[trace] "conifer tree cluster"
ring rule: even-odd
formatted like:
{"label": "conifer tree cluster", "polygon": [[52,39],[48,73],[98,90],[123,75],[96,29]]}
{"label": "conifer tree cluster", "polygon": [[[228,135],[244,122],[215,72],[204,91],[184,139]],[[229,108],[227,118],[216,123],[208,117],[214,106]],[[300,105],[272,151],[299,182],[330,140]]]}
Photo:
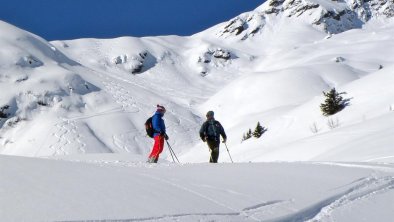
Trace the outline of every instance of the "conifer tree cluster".
{"label": "conifer tree cluster", "polygon": [[345,92],[338,93],[335,88],[332,88],[331,90],[327,92],[323,92],[324,96],[326,97],[324,103],[323,102],[320,106],[320,108],[324,116],[329,116],[334,114],[342,110],[347,104],[348,99],[343,99],[342,95],[347,93]]}
{"label": "conifer tree cluster", "polygon": [[251,138],[252,136],[252,131],[250,128],[243,136],[242,142],[243,141],[244,141]]}
{"label": "conifer tree cluster", "polygon": [[258,122],[256,127],[254,131],[252,133],[252,131],[250,128],[243,136],[242,141],[244,141],[253,137],[258,138],[260,138],[267,130],[267,128],[261,126],[260,122]]}

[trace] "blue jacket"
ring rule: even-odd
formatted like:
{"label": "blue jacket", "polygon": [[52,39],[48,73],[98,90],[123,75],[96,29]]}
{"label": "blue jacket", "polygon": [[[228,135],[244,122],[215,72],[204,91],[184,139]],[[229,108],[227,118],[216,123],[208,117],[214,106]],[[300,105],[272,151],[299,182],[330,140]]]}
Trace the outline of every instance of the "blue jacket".
{"label": "blue jacket", "polygon": [[155,112],[155,113],[152,118],[152,126],[155,131],[154,136],[156,136],[160,134],[160,132],[165,133],[166,133],[166,129],[164,121],[162,118],[164,114],[163,114],[159,112]]}

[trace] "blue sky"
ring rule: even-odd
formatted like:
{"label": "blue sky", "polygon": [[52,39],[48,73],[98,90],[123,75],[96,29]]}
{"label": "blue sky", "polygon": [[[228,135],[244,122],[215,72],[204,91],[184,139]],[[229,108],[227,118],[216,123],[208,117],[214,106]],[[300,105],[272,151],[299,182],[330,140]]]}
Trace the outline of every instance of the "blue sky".
{"label": "blue sky", "polygon": [[190,35],[198,32],[234,17],[243,12],[252,10],[263,3],[265,0],[34,0],[5,0],[1,2],[0,11],[0,19],[36,34],[48,40],[60,40],[93,37],[91,38],[110,38],[122,36],[145,36],[168,35],[172,34],[179,35]]}

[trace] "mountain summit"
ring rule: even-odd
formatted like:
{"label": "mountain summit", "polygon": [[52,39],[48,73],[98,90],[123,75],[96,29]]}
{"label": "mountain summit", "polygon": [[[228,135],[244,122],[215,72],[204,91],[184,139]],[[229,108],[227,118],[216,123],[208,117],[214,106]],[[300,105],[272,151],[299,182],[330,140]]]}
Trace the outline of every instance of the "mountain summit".
{"label": "mountain summit", "polygon": [[299,22],[304,22],[313,25],[315,28],[331,34],[337,34],[351,29],[358,28],[371,20],[380,20],[394,17],[394,2],[391,0],[370,0],[366,1],[362,0],[269,0],[255,10],[241,15],[225,23],[217,33],[218,36],[225,37],[236,37],[244,40],[251,36],[262,32],[266,24],[273,20],[281,18],[290,23]]}

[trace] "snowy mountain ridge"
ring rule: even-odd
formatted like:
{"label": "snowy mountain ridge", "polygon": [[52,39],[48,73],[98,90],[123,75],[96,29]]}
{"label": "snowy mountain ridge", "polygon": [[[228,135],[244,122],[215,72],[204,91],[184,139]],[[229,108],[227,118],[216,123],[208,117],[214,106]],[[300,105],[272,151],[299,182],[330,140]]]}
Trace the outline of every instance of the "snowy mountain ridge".
{"label": "snowy mountain ridge", "polygon": [[334,0],[330,1],[314,0],[269,0],[254,11],[243,14],[231,20],[221,28],[217,35],[222,37],[237,36],[242,40],[261,32],[265,25],[272,17],[281,16],[288,17],[290,22],[294,22],[294,19],[303,20],[317,28],[331,34],[336,34],[357,28],[361,28],[364,24],[371,20],[385,19],[394,17],[394,2],[390,0],[373,0],[369,1],[357,0]]}

